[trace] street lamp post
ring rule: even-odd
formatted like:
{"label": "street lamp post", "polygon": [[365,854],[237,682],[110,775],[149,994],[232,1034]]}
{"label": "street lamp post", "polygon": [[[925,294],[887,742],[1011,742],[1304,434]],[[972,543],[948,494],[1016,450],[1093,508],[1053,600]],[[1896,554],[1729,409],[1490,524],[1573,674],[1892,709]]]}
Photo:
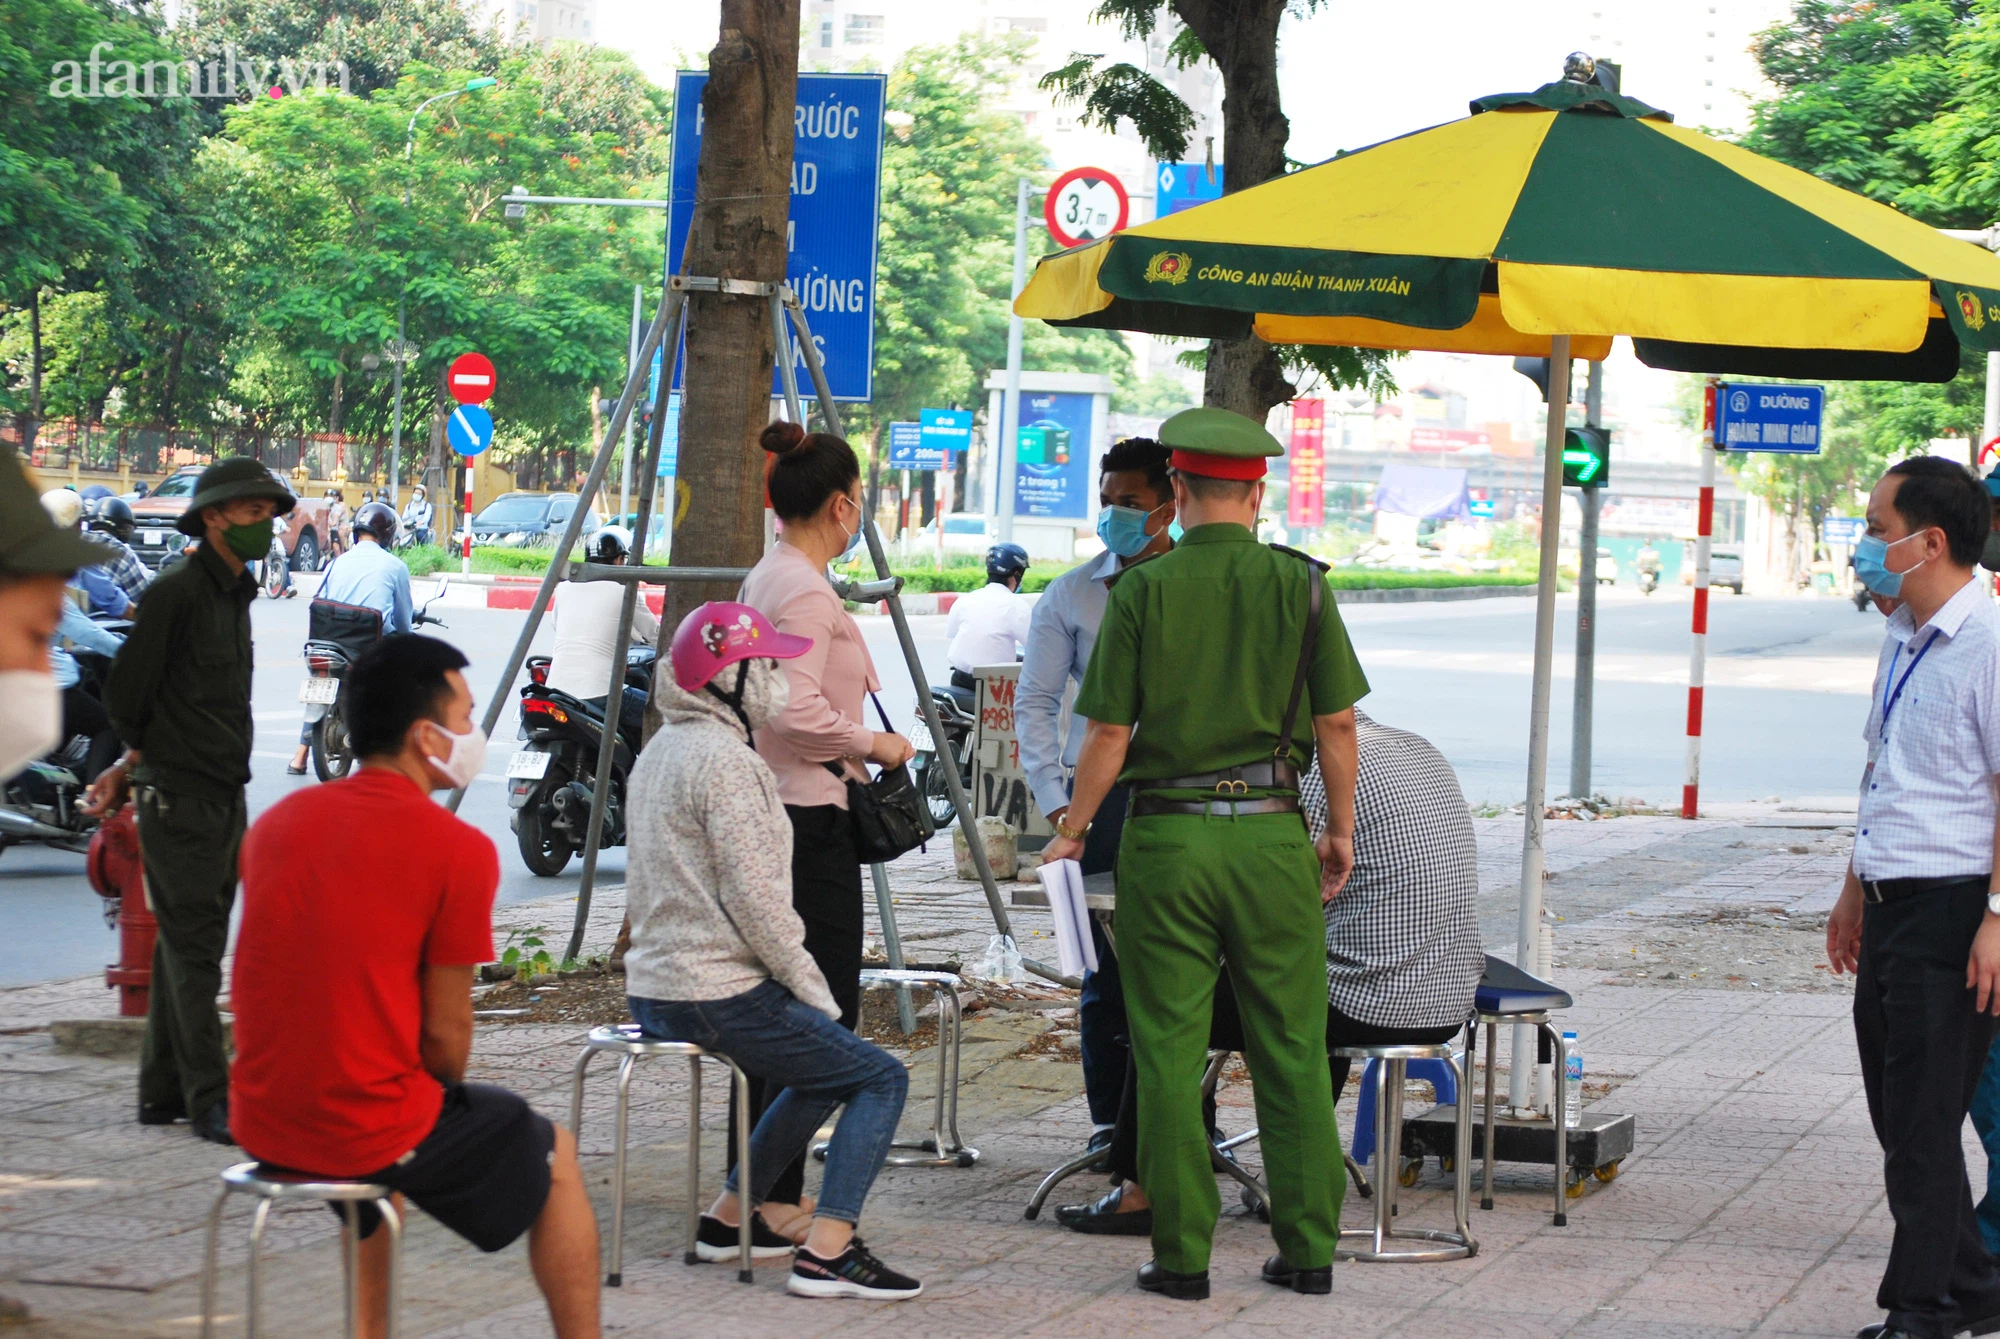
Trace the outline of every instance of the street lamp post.
{"label": "street lamp post", "polygon": [[[407,281],[406,277],[399,291],[397,329],[394,345],[389,355],[393,362],[392,439],[387,484],[391,507],[395,507],[399,500],[400,453],[403,417],[403,368],[409,357],[406,335],[406,313]],[[490,77],[479,77],[468,80],[463,87],[425,99],[412,114],[406,131],[405,164],[413,160],[415,126],[419,117],[434,103],[495,86],[498,80]],[[407,170],[402,202],[406,210],[412,201]]]}

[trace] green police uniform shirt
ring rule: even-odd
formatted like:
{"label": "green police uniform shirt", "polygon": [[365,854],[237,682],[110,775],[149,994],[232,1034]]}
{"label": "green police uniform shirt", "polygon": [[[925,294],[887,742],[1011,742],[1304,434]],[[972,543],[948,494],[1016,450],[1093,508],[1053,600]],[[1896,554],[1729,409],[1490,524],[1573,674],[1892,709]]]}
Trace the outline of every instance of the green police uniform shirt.
{"label": "green police uniform shirt", "polygon": [[[1324,578],[1307,562],[1259,543],[1245,526],[1218,522],[1189,529],[1174,550],[1123,572],[1110,590],[1105,615],[1074,709],[1089,720],[1135,728],[1121,781],[1132,782],[1216,771],[1268,758],[1274,753],[1302,647],[1309,606],[1309,580]],[[1369,691],[1329,588],[1293,736],[1292,759],[1303,769],[1313,752],[1312,716],[1343,712]]]}

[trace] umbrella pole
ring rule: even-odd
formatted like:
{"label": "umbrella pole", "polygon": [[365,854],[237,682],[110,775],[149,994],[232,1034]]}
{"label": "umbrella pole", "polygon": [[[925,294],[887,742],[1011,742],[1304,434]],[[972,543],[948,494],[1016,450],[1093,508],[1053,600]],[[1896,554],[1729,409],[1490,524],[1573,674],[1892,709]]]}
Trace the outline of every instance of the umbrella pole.
{"label": "umbrella pole", "polygon": [[[1563,475],[1562,466],[1570,376],[1570,337],[1561,334],[1552,338],[1549,367],[1527,788],[1515,965],[1535,976],[1545,976],[1549,965],[1540,961],[1544,853],[1543,837],[1548,757],[1555,609]],[[1508,1104],[1516,1114],[1524,1114],[1533,1099],[1530,1084],[1536,1065],[1536,1030],[1519,1024],[1514,1028]]]}

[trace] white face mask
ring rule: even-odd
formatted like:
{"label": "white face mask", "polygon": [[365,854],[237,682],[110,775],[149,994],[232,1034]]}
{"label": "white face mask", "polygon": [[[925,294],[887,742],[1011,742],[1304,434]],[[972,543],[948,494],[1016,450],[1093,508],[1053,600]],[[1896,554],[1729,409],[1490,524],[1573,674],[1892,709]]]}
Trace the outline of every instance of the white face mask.
{"label": "white face mask", "polygon": [[488,739],[476,726],[463,735],[452,732],[433,720],[429,723],[444,733],[451,742],[448,756],[442,759],[434,755],[427,755],[427,761],[448,777],[454,787],[464,789],[482,770],[487,757]]}
{"label": "white face mask", "polygon": [[61,692],[52,673],[45,671],[18,670],[0,672],[0,782],[12,777],[32,762],[50,753],[61,741]]}

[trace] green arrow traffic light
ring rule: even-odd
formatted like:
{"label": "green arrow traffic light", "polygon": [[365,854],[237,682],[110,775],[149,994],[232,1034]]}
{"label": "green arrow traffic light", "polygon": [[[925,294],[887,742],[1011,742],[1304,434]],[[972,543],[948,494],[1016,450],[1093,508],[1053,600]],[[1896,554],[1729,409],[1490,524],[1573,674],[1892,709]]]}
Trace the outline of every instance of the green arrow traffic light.
{"label": "green arrow traffic light", "polygon": [[1610,435],[1607,429],[1587,426],[1567,429],[1562,457],[1564,484],[1570,486],[1601,486],[1608,481],[1610,457]]}

